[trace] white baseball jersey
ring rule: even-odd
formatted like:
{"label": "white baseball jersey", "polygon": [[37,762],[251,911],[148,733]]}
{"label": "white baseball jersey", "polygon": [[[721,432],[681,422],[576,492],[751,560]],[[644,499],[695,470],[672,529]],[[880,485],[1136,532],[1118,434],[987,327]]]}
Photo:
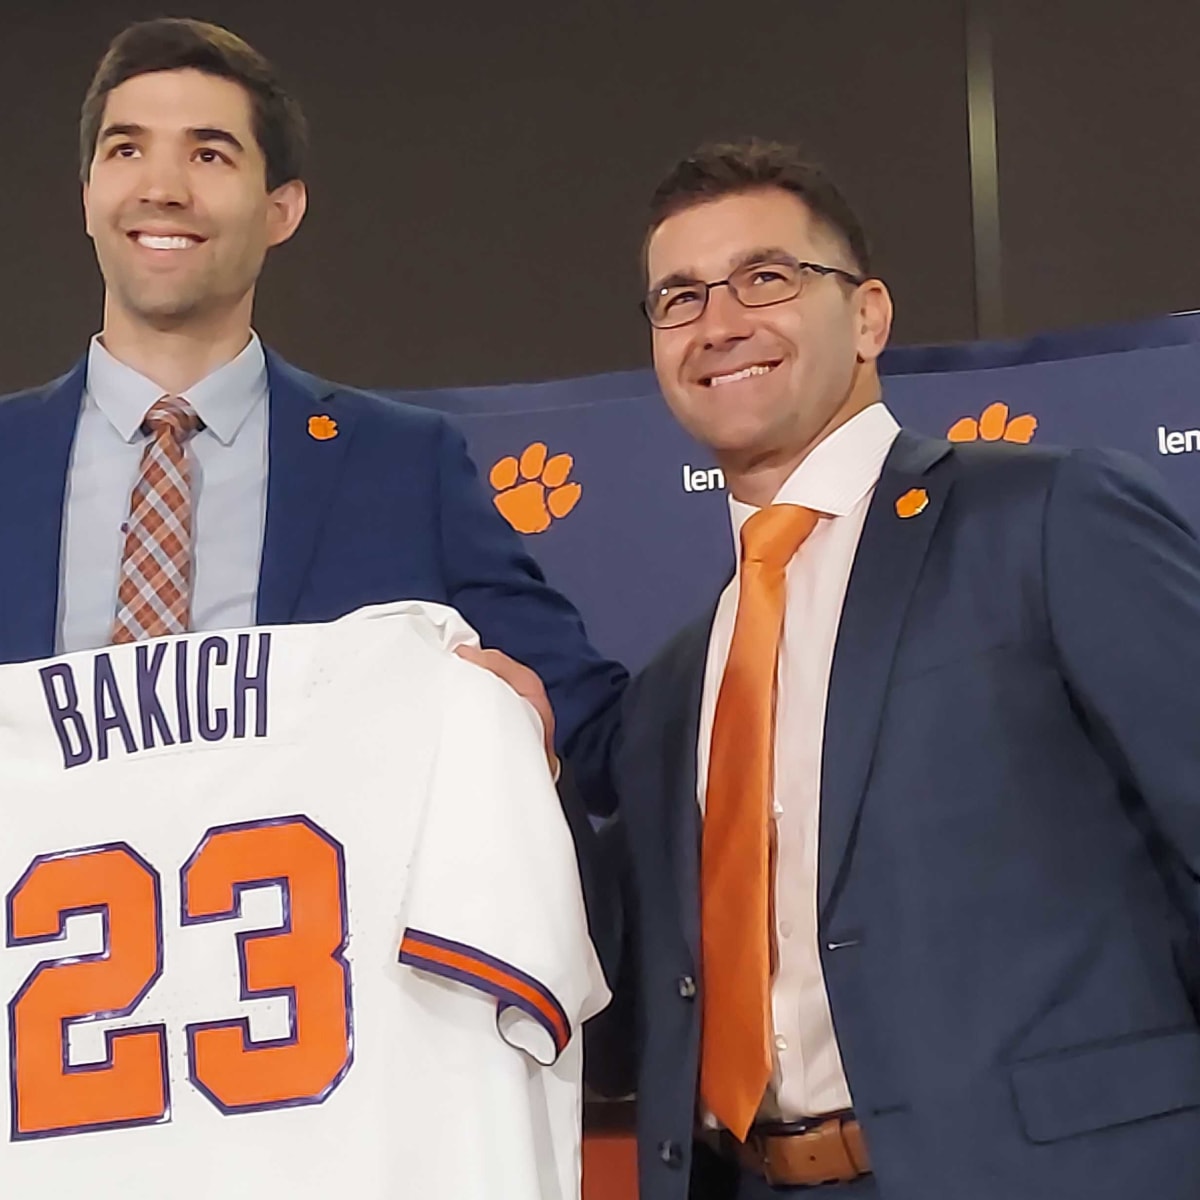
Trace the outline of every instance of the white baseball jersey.
{"label": "white baseball jersey", "polygon": [[540,727],[530,708],[497,679],[450,652],[474,636],[452,609],[399,603],[366,609],[330,624],[186,635],[0,668],[0,883],[6,899],[0,965],[8,1081],[0,1130],[0,1192],[6,1200],[69,1195],[95,1200],[229,1200],[241,1197],[338,1200],[571,1200],[579,1191],[581,1056],[577,1027],[609,998],[588,935],[572,843],[546,767]]}

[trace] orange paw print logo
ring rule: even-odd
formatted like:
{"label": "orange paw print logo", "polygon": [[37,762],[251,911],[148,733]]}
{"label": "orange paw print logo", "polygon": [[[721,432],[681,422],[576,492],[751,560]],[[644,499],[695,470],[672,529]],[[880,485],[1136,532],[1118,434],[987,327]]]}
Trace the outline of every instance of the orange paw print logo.
{"label": "orange paw print logo", "polygon": [[895,504],[895,510],[901,519],[907,519],[917,516],[925,510],[929,503],[928,492],[922,488],[913,488],[908,491],[898,498]]}
{"label": "orange paw print logo", "polygon": [[972,417],[965,417],[955,422],[948,432],[946,437],[953,442],[967,442],[979,440],[990,442],[1003,440],[1011,443],[1028,444],[1033,438],[1038,425],[1037,419],[1031,414],[1025,414],[1010,418],[1008,404],[997,402],[988,406],[977,420]]}
{"label": "orange paw print logo", "polygon": [[539,441],[526,446],[519,459],[510,455],[500,459],[491,469],[489,480],[496,493],[494,501],[496,507],[514,529],[525,534],[535,534],[545,531],[554,519],[564,518],[576,507],[583,490],[579,483],[567,481],[574,464],[573,456],[562,452],[549,458],[547,446]]}
{"label": "orange paw print logo", "polygon": [[314,439],[320,441],[329,440],[336,437],[338,432],[336,420],[326,415],[311,416],[308,422],[308,433]]}

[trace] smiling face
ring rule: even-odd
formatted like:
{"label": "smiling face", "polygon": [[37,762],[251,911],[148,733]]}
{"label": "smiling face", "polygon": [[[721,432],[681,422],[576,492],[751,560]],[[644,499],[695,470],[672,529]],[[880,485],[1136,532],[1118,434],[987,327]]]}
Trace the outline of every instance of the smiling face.
{"label": "smiling face", "polygon": [[[766,307],[745,307],[724,287],[712,289],[704,313],[691,324],[653,331],[654,363],[660,386],[674,416],[692,436],[711,447],[727,473],[793,468],[818,441],[879,397],[874,365],[890,330],[891,304],[884,284],[872,279],[857,288],[836,276],[807,275],[801,293],[794,299]],[[668,281],[718,282],[746,265],[791,259],[858,271],[840,238],[813,218],[803,200],[782,188],[766,187],[703,201],[667,217],[653,232],[647,247],[647,272],[651,290]]]}
{"label": "smiling face", "polygon": [[230,313],[244,313],[247,323],[255,285],[268,248],[289,239],[304,214],[304,185],[296,180],[268,193],[264,157],[255,137],[250,97],[238,82],[185,68],[134,76],[109,93],[83,197],[86,223],[106,285],[106,319],[170,330]]}

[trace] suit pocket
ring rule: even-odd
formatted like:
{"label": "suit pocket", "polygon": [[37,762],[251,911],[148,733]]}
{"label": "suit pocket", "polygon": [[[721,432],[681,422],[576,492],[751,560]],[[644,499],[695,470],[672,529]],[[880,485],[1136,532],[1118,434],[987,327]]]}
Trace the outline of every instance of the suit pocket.
{"label": "suit pocket", "polygon": [[1035,1143],[1047,1143],[1079,1134],[1200,1106],[1200,1030],[1191,1028],[1079,1049],[1018,1064],[1010,1075],[1024,1133]]}
{"label": "suit pocket", "polygon": [[1018,652],[1023,643],[1010,639],[982,644],[963,643],[935,644],[910,651],[902,645],[898,652],[891,676],[891,683],[893,687],[919,680],[939,671],[971,663],[984,657]]}

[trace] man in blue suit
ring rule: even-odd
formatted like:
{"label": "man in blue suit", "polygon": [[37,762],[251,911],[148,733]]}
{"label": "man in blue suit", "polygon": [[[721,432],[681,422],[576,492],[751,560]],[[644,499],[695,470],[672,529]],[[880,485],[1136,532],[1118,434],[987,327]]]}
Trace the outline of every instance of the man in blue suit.
{"label": "man in blue suit", "polygon": [[[669,405],[688,431],[712,447],[728,481],[739,568],[715,609],[671,643],[626,691],[614,768],[630,865],[632,955],[607,1027],[594,1026],[593,1074],[615,1090],[637,1090],[641,1200],[762,1200],[773,1196],[899,1200],[1189,1200],[1200,1194],[1200,967],[1194,900],[1200,857],[1200,545],[1139,465],[1115,454],[936,441],[899,429],[883,404],[875,364],[890,331],[891,301],[872,269],[861,226],[834,186],[785,147],[757,143],[707,148],[675,167],[656,193],[645,257],[656,370]],[[635,1050],[635,1079],[618,1071],[620,1049]]]}
{"label": "man in blue suit", "polygon": [[103,329],[70,373],[48,386],[7,397],[0,405],[0,559],[8,565],[9,585],[0,589],[0,662],[26,660],[112,641],[118,591],[131,543],[131,493],[148,461],[147,413],[165,397],[195,416],[199,426],[182,451],[190,465],[190,628],[331,620],[362,605],[410,597],[450,604],[465,614],[511,677],[523,662],[544,680],[553,707],[542,704],[543,719],[561,751],[581,749],[580,728],[618,694],[624,672],[591,649],[575,609],[551,588],[482,492],[461,437],[439,416],[318,379],[287,364],[263,346],[250,326],[255,288],[267,251],[291,238],[305,214],[304,119],[263,56],[226,30],[191,20],[156,20],[131,26],[113,41],[88,90],[81,121],[81,171],[86,222],[106,285]]}

